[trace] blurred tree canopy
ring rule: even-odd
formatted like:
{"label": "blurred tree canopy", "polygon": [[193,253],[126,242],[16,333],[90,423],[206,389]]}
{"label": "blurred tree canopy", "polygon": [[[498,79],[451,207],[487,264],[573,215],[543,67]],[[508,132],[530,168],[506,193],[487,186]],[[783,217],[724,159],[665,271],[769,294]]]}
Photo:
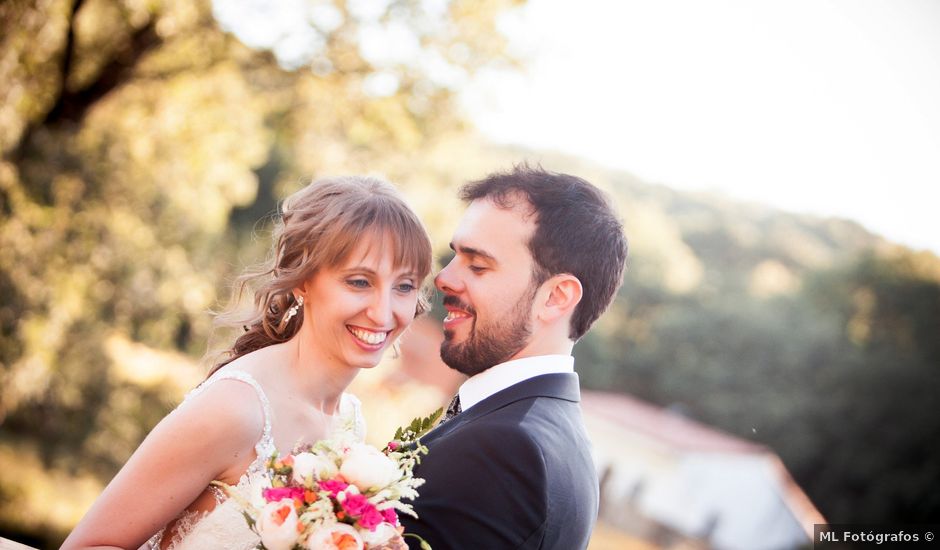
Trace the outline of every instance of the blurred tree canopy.
{"label": "blurred tree canopy", "polygon": [[[940,485],[940,422],[932,402],[940,390],[940,259],[928,252],[915,252],[881,241],[851,222],[796,216],[641,184],[620,176],[599,174],[623,197],[628,235],[638,238],[621,295],[599,324],[575,350],[583,383],[588,387],[629,392],[776,450],[825,517],[832,522],[931,522],[940,515],[940,499],[931,488]],[[676,279],[676,272],[691,280]]]}
{"label": "blurred tree canopy", "polygon": [[[207,312],[224,294],[223,282],[242,267],[234,260],[259,261],[252,236],[256,221],[274,210],[278,199],[297,186],[301,175],[356,171],[399,176],[432,140],[464,130],[454,110],[452,80],[494,63],[511,63],[496,25],[497,15],[515,3],[510,0],[423,2],[404,0],[375,3],[336,1],[309,4],[305,24],[303,56],[284,60],[277,43],[253,50],[222,29],[208,0],[11,0],[0,4],[0,286],[0,442],[15,451],[15,458],[0,456],[0,529],[51,533],[43,544],[56,540],[77,518],[73,509],[58,514],[24,498],[21,464],[39,462],[44,471],[108,479],[176,398],[185,381],[167,374],[143,379],[138,367],[117,368],[115,349],[139,356],[134,345],[200,356],[209,330]],[[408,55],[390,58],[368,37],[390,32],[413,46]]]}

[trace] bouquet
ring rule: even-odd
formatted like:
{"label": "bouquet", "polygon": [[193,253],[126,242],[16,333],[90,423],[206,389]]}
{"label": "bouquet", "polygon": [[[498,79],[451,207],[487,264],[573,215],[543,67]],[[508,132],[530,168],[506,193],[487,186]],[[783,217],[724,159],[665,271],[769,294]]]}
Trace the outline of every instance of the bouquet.
{"label": "bouquet", "polygon": [[363,443],[342,438],[323,440],[313,445],[296,449],[290,454],[281,457],[276,453],[269,458],[259,487],[254,487],[250,497],[230,486],[216,481],[236,502],[250,527],[260,538],[257,550],[408,550],[403,537],[414,537],[420,540],[422,549],[430,550],[430,546],[417,535],[405,533],[398,520],[399,512],[417,517],[411,505],[404,502],[418,497],[417,489],[425,480],[413,476],[413,470],[427,450],[418,439],[431,428],[443,411],[439,410],[427,418],[413,420],[407,428],[400,428],[382,451]]}

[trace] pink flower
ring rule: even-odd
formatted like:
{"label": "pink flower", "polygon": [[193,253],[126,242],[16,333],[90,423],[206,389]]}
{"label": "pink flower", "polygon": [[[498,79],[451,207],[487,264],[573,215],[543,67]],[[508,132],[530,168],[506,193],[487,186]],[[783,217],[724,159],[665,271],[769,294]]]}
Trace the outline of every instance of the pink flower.
{"label": "pink flower", "polygon": [[392,441],[388,443],[388,446],[389,450],[394,451],[399,447],[399,444],[397,442],[393,441]]}
{"label": "pink flower", "polygon": [[262,495],[267,502],[277,502],[283,499],[298,499],[302,501],[304,498],[304,489],[300,487],[284,487],[280,488],[267,488],[262,490]]}
{"label": "pink flower", "polygon": [[370,531],[374,531],[376,527],[384,521],[384,517],[366,497],[360,494],[347,494],[345,499],[342,502],[343,509],[352,517],[356,519],[360,525]]}
{"label": "pink flower", "polygon": [[367,498],[360,494],[347,494],[345,499],[342,502],[343,509],[352,516],[360,516],[367,507],[372,507]]}
{"label": "pink flower", "polygon": [[319,482],[319,486],[320,490],[329,492],[332,497],[336,498],[339,493],[344,490],[349,486],[346,482],[339,480],[324,480]]}
{"label": "pink flower", "polygon": [[382,515],[375,507],[370,504],[369,507],[364,510],[358,520],[359,524],[364,528],[374,532],[380,524],[384,523],[384,519]]}
{"label": "pink flower", "polygon": [[388,508],[381,511],[382,516],[384,519],[384,521],[396,527],[399,523],[398,519],[397,514],[393,508]]}

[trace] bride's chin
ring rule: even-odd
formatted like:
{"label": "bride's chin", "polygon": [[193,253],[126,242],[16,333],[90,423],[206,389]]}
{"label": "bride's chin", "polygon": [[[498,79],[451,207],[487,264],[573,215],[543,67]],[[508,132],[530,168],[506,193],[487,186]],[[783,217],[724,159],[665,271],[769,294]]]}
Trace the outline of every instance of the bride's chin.
{"label": "bride's chin", "polygon": [[385,350],[381,350],[381,352],[377,352],[374,357],[354,359],[348,362],[349,366],[363,370],[369,370],[373,369],[383,362],[382,361],[385,356]]}

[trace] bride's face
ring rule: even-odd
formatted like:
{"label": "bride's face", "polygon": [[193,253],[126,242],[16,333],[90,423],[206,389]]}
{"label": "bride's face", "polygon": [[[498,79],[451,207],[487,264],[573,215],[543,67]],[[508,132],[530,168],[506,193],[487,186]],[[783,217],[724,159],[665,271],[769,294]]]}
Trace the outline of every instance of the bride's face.
{"label": "bride's face", "polygon": [[304,322],[301,330],[309,335],[311,344],[326,360],[359,368],[370,368],[377,364],[385,351],[414,319],[418,297],[418,276],[410,265],[396,267],[391,251],[395,249],[386,237],[364,238],[353,251],[338,265],[318,270],[305,284]]}

